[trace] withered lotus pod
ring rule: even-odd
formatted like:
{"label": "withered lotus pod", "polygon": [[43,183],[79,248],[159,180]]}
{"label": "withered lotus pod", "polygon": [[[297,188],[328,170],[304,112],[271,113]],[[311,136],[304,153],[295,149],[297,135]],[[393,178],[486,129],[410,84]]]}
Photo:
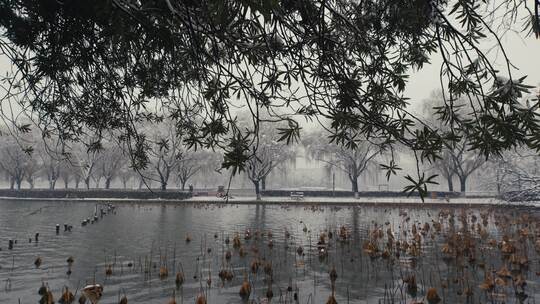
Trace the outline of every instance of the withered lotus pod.
{"label": "withered lotus pod", "polygon": [[100,298],[102,297],[103,293],[103,286],[99,284],[92,284],[94,285],[89,285],[85,286],[82,290],[83,295],[93,304],[97,304]]}

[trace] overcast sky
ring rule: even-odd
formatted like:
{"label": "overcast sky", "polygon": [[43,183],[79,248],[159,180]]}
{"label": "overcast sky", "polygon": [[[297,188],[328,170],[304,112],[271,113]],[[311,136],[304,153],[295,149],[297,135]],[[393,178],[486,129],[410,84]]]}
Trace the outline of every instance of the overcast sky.
{"label": "overcast sky", "polygon": [[[540,39],[536,39],[534,36],[523,38],[513,32],[505,36],[502,42],[511,61],[520,70],[514,70],[512,74],[514,78],[518,78],[527,75],[526,84],[537,86],[540,85]],[[411,105],[429,97],[434,89],[440,89],[439,74],[442,61],[440,54],[436,54],[432,58],[431,64],[426,66],[421,70],[412,74],[405,93],[407,97],[411,98]],[[497,54],[493,52],[489,54],[493,60],[493,66],[503,73],[506,69],[502,54]]]}
{"label": "overcast sky", "polygon": [[[524,38],[517,34],[512,33],[505,36],[502,41],[509,56],[511,61],[519,69],[512,72],[514,78],[528,75],[526,83],[531,85],[540,86],[540,40],[533,37],[528,37]],[[431,64],[425,65],[423,69],[410,75],[410,79],[404,95],[409,97],[412,106],[420,104],[422,100],[429,98],[433,91],[440,89],[439,75],[441,63],[440,55],[434,54],[431,59]],[[497,57],[495,53],[489,54],[493,60],[492,64],[503,72],[506,68],[501,54]],[[0,73],[4,76],[6,71],[11,70],[11,65],[6,58],[0,57]],[[392,189],[397,189],[402,186],[404,182],[402,178],[392,178],[390,182]],[[400,165],[405,168],[409,167],[413,169],[413,163],[409,164],[406,159],[402,159]],[[7,105],[5,101],[1,106],[5,109]],[[413,106],[412,112],[417,112]],[[440,187],[445,188],[442,184]]]}
{"label": "overcast sky", "polygon": [[[540,86],[540,39],[537,39],[532,36],[523,38],[523,33],[518,34],[510,33],[503,37],[502,41],[505,47],[506,51],[512,62],[519,70],[513,71],[513,77],[515,78],[528,75],[526,82],[528,85]],[[434,90],[440,90],[439,73],[442,60],[439,54],[434,54],[431,59],[431,64],[425,65],[422,70],[412,73],[407,87],[405,93],[410,99],[411,104],[419,104],[419,102],[429,97]],[[503,71],[506,69],[502,56],[493,52],[489,55],[493,60],[493,65]],[[0,73],[5,76],[5,71],[11,69],[11,65],[7,59],[0,55]],[[3,107],[7,106],[4,103]]]}

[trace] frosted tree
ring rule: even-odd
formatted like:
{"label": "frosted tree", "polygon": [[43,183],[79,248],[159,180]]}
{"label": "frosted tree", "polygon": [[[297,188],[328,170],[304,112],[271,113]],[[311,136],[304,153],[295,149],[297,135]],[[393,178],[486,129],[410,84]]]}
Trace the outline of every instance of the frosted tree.
{"label": "frosted tree", "polygon": [[73,147],[72,146],[70,163],[76,170],[76,189],[78,186],[77,178],[80,178],[83,182],[86,188],[86,189],[90,189],[90,183],[92,178],[95,173],[97,164],[99,159],[99,153],[103,148],[100,141],[94,137],[90,137],[88,140],[88,144],[78,144]]}
{"label": "frosted tree", "polygon": [[0,148],[0,169],[6,173],[9,178],[10,185],[10,189],[17,188],[15,189],[20,190],[26,173],[26,165],[28,161],[29,157],[28,153],[25,153],[18,144],[11,139],[4,137],[4,142]]}
{"label": "frosted tree", "polygon": [[375,158],[381,155],[380,145],[375,144],[370,141],[356,137],[353,143],[348,146],[333,144],[327,144],[325,134],[321,132],[317,133],[311,134],[304,139],[303,143],[308,152],[310,157],[345,173],[351,184],[351,191],[356,194],[359,192],[358,178],[371,166],[376,166]]}
{"label": "frosted tree", "polygon": [[41,164],[41,175],[45,177],[48,183],[48,189],[55,189],[57,182],[61,177],[61,173],[67,156],[64,149],[65,147],[61,141],[55,136],[51,136],[46,138],[36,140],[37,151],[36,152]]}
{"label": "frosted tree", "polygon": [[113,143],[107,143],[102,151],[101,151],[98,165],[99,169],[99,173],[104,179],[104,188],[109,189],[114,178],[119,176],[121,169],[126,161],[123,151],[119,146]]}
{"label": "frosted tree", "polygon": [[431,98],[424,100],[422,111],[426,121],[433,128],[438,130],[452,141],[441,141],[441,150],[436,158],[433,162],[433,166],[448,183],[448,191],[454,191],[453,178],[458,177],[461,192],[466,192],[468,178],[486,162],[486,156],[473,148],[474,140],[469,133],[458,127],[457,121],[467,120],[467,114],[472,111],[465,99],[452,100],[451,106],[453,109],[453,120],[449,123],[436,118],[448,112],[448,105],[445,104],[442,92],[437,91],[432,94]]}
{"label": "frosted tree", "polygon": [[23,180],[27,182],[30,188],[34,188],[35,182],[42,165],[37,155],[40,151],[35,151],[35,134],[31,132],[30,125],[25,125],[19,135],[15,137],[10,134],[10,132],[17,132],[17,129],[8,128],[1,130],[2,134],[0,138],[1,143],[0,148],[0,170],[4,172],[9,178],[10,189],[16,188],[21,189]]}
{"label": "frosted tree", "polygon": [[221,158],[219,154],[213,151],[209,150],[200,150],[194,151],[186,150],[181,160],[178,165],[176,175],[177,180],[181,189],[185,190],[186,183],[199,173],[208,174],[214,174],[216,170],[220,169],[220,164]]}
{"label": "frosted tree", "polygon": [[270,173],[279,165],[295,157],[295,152],[294,147],[279,141],[279,135],[272,125],[271,127],[269,122],[259,124],[256,128],[257,134],[252,133],[247,135],[252,137],[252,146],[239,146],[244,150],[244,154],[247,159],[245,170],[246,175],[253,185],[257,200],[261,199],[260,188],[266,189],[266,180]]}
{"label": "frosted tree", "polygon": [[537,200],[540,196],[540,156],[533,150],[524,147],[510,151],[502,155],[495,161],[491,161],[484,177],[485,181],[484,186],[488,188],[496,188],[499,195],[508,200],[528,200],[533,199]]}
{"label": "frosted tree", "polygon": [[160,190],[166,190],[170,179],[175,173],[185,156],[185,148],[183,143],[181,134],[175,127],[175,123],[173,120],[167,119],[155,128],[152,133],[151,142],[152,148],[150,161],[153,175],[155,176],[160,184]]}

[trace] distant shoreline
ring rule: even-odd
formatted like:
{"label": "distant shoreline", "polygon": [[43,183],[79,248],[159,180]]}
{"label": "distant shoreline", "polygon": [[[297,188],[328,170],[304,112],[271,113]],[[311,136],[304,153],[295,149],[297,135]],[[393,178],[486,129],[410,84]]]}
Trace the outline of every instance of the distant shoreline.
{"label": "distant shoreline", "polygon": [[459,193],[443,192],[431,192],[423,202],[418,196],[407,197],[403,192],[393,191],[368,191],[360,192],[358,198],[354,198],[352,192],[342,191],[302,191],[304,197],[297,199],[289,197],[291,190],[269,190],[262,192],[262,200],[257,201],[252,191],[245,189],[231,189],[232,198],[227,201],[221,198],[216,197],[216,191],[208,190],[195,190],[194,196],[189,192],[176,189],[165,190],[133,189],[25,189],[18,190],[5,189],[0,189],[0,201],[12,200],[25,201],[87,202],[125,204],[213,204],[218,205],[227,204],[232,205],[247,204],[251,205],[260,204],[282,206],[333,206],[340,207],[363,206],[392,207],[499,207],[515,207],[540,208],[540,202],[536,201],[518,202],[508,202],[489,195],[482,196],[477,194],[462,198]]}
{"label": "distant shoreline", "polygon": [[187,191],[175,190],[155,190],[143,189],[139,190],[131,189],[22,189],[18,190],[10,189],[0,189],[0,197],[18,199],[101,199],[109,200],[114,199],[138,199],[142,200],[153,199],[171,199],[180,200],[190,198],[191,194]]}
{"label": "distant shoreline", "polygon": [[464,207],[483,208],[496,207],[529,208],[540,209],[540,202],[533,201],[525,202],[508,202],[494,198],[455,198],[448,201],[444,199],[436,199],[426,198],[424,202],[417,198],[398,197],[394,198],[380,197],[377,198],[373,197],[367,198],[363,197],[357,198],[307,197],[300,200],[295,200],[288,197],[264,197],[258,201],[253,197],[237,197],[227,200],[209,196],[188,198],[184,199],[166,199],[152,198],[148,199],[126,198],[50,198],[24,197],[10,197],[0,196],[0,201],[43,201],[76,202],[111,203],[118,204],[187,204],[236,205],[254,205],[259,204],[281,206],[298,206],[302,207],[317,206],[356,207],[368,206],[377,207],[410,207],[414,208],[423,207]]}
{"label": "distant shoreline", "polygon": [[[85,198],[100,199],[166,199],[181,200],[193,197],[208,197],[220,200],[216,195],[217,193],[217,189],[195,189],[193,193],[186,190],[174,189],[163,190],[159,189],[124,189],[114,188],[110,189],[96,188],[65,188],[49,189],[45,188],[25,189],[0,189],[0,197],[29,198],[72,198],[81,199]],[[355,194],[351,191],[339,190],[334,191],[326,189],[316,190],[298,188],[300,189],[269,189],[261,191],[261,196],[270,198],[283,197],[289,198],[292,192],[300,192],[307,198],[324,198],[347,199],[354,199]],[[363,198],[378,198],[382,197],[389,198],[397,198],[408,197],[403,191],[395,191],[383,190],[381,191],[358,191],[358,197]],[[438,191],[428,192],[427,198],[448,198],[452,199],[462,197],[462,194],[458,192]],[[254,189],[230,189],[229,193],[233,196],[244,197],[254,197]],[[492,193],[482,192],[472,192],[467,195],[468,198],[491,198],[495,197]],[[419,199],[418,193],[414,193],[409,197]]]}

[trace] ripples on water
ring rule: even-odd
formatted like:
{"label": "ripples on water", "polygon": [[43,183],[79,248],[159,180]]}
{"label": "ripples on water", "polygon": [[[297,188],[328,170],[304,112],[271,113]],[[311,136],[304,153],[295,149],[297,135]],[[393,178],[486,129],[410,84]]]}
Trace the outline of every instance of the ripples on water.
{"label": "ripples on water", "polygon": [[[126,295],[130,303],[166,303],[175,292],[177,303],[193,303],[198,293],[205,292],[209,303],[241,303],[239,289],[245,277],[252,283],[251,300],[262,304],[270,285],[273,292],[272,303],[294,303],[295,292],[301,303],[325,303],[332,292],[328,271],[334,267],[338,275],[335,286],[335,297],[338,303],[409,303],[425,301],[426,289],[435,287],[443,303],[467,303],[467,290],[472,291],[468,303],[519,303],[511,278],[498,280],[491,292],[479,288],[488,273],[494,283],[498,276],[492,273],[506,264],[510,270],[518,268],[526,281],[524,304],[540,301],[540,261],[534,245],[540,238],[540,226],[537,214],[529,210],[509,209],[466,209],[467,226],[475,243],[474,258],[450,258],[452,253],[444,254],[447,236],[463,233],[462,211],[458,209],[365,207],[287,207],[275,205],[232,205],[228,206],[118,203],[114,214],[108,214],[96,223],[81,227],[81,221],[94,213],[95,203],[79,202],[48,202],[0,201],[0,303],[35,303],[39,302],[38,289],[45,282],[58,300],[65,285],[74,292],[88,283],[96,282],[104,285],[104,295],[100,303],[117,303],[120,295]],[[521,241],[514,239],[519,254],[528,256],[527,266],[519,266],[510,259],[502,260],[499,246],[504,234],[517,238],[518,228],[526,228],[530,234]],[[410,251],[401,251],[397,258],[395,249],[388,250],[389,256],[383,251],[388,241],[387,230],[391,228],[396,240],[413,242],[412,226],[415,222],[421,239],[420,255],[413,257]],[[251,273],[250,265],[256,258],[263,263],[272,263],[273,284],[261,266],[256,274]],[[320,259],[316,244],[323,232],[327,235],[328,257]],[[418,288],[415,299],[402,279],[415,275]],[[241,258],[231,244],[237,232],[247,256]],[[223,269],[231,269],[234,275],[232,281],[223,283],[217,274]],[[181,268],[185,276],[185,282],[178,290],[175,286],[175,275]],[[346,227],[347,241],[339,241],[340,226]],[[67,275],[68,266],[66,261],[71,255],[74,259],[71,275]],[[167,278],[159,278],[159,267],[166,267],[169,273]],[[443,223],[441,233],[436,233],[432,221]],[[366,250],[369,239],[378,248],[377,252]],[[64,222],[75,226],[71,232],[63,232]],[[13,250],[8,250],[8,239],[18,240]],[[381,230],[381,238],[374,239],[376,223]],[[478,230],[477,224],[482,223],[482,215],[487,218],[487,225]],[[38,256],[42,258],[42,265],[37,269],[33,263]],[[247,228],[251,231],[251,240],[243,240]],[[228,249],[233,254],[230,262],[224,258]],[[420,230],[426,222],[432,227],[429,231]],[[301,245],[305,253],[299,257],[296,249]],[[32,240],[37,231],[40,235],[38,244]],[[54,232],[56,223],[62,226],[58,235]],[[106,268],[111,265],[112,275],[106,276]],[[273,247],[268,246],[271,230]],[[210,276],[211,288],[206,284]],[[189,234],[191,242],[185,242]],[[224,240],[229,237],[229,246]]]}

